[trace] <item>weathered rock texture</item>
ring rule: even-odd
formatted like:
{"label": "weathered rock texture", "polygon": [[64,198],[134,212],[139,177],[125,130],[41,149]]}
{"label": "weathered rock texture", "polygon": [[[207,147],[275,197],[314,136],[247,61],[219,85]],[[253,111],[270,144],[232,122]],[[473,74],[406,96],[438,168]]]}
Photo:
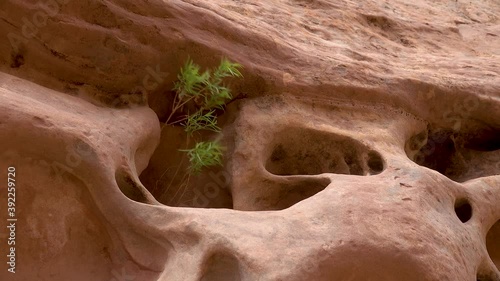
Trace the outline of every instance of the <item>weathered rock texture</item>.
{"label": "weathered rock texture", "polygon": [[[243,280],[435,281],[500,280],[500,4],[497,0],[469,1],[297,1],[231,1],[5,0],[0,3],[0,133],[1,222],[6,222],[6,172],[9,165],[17,168],[17,274],[6,272],[7,237],[0,224],[0,280],[194,281]],[[160,129],[172,102],[172,85],[179,69],[188,55],[205,67],[215,66],[223,55],[244,65],[244,79],[231,84],[235,98],[220,117],[224,129],[220,140],[226,145],[225,165],[188,178],[186,158],[178,149],[190,144],[180,128],[169,126]]]}

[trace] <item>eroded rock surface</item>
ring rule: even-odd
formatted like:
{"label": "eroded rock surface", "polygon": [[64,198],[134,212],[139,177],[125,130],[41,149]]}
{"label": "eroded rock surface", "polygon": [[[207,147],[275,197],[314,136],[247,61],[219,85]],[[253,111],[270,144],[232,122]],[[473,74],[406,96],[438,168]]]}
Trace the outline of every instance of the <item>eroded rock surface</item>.
{"label": "eroded rock surface", "polygon": [[[350,280],[355,281],[426,280],[500,280],[500,33],[500,3],[494,0],[470,1],[224,1],[51,1],[5,0],[0,7],[0,83],[0,176],[4,182],[8,165],[17,167],[17,274],[7,273],[3,254],[0,280],[136,280],[140,281],[203,280]],[[204,66],[214,66],[222,55],[245,65],[244,79],[232,85],[236,98],[219,118],[224,129],[221,140],[226,146],[225,165],[186,179],[186,161],[178,149],[190,144],[178,127],[159,128],[170,108],[172,83],[188,54]],[[7,253],[7,243],[0,242],[0,252]],[[6,222],[7,213],[0,209],[0,220]],[[0,199],[7,196],[6,188],[0,188]],[[7,241],[2,230],[0,240]]]}

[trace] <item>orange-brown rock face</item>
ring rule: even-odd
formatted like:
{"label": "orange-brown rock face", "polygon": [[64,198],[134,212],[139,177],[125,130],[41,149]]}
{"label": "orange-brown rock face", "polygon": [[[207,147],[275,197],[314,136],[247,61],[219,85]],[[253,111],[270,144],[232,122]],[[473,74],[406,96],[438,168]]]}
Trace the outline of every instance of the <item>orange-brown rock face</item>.
{"label": "orange-brown rock face", "polygon": [[[237,280],[294,281],[435,281],[500,281],[500,4],[497,0],[461,1],[297,1],[293,0],[251,1],[3,0],[0,4],[0,180],[0,280],[201,281]],[[235,98],[219,117],[222,135],[203,133],[204,138],[219,138],[225,147],[224,165],[190,176],[186,173],[187,156],[178,150],[191,143],[180,126],[160,126],[170,113],[173,81],[188,55],[204,67],[214,67],[223,55],[244,65],[244,79],[231,84]]]}

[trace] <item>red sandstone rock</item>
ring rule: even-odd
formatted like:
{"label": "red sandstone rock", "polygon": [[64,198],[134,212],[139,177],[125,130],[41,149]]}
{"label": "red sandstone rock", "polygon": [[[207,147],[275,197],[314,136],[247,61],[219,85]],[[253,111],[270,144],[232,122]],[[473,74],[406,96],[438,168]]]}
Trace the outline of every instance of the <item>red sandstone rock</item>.
{"label": "red sandstone rock", "polygon": [[[244,280],[435,281],[500,280],[500,37],[499,2],[494,0],[470,1],[270,1],[40,1],[6,0],[0,3],[0,108],[0,222],[7,222],[7,167],[16,166],[17,201],[16,274],[7,272],[8,234],[0,224],[0,280],[195,281]],[[160,129],[171,103],[173,81],[188,55],[205,67],[215,66],[223,55],[244,65],[244,79],[231,84],[235,98],[220,117],[223,133],[221,139],[227,149],[223,165],[186,180],[186,159],[177,150],[189,143],[178,126]]]}

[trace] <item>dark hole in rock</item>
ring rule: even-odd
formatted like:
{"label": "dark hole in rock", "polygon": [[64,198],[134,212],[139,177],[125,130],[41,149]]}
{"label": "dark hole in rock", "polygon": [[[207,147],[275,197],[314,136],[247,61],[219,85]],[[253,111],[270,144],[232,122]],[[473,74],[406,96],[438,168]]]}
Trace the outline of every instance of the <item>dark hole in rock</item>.
{"label": "dark hole in rock", "polygon": [[204,275],[202,276],[201,281],[238,281],[242,279],[241,276],[239,262],[236,258],[230,255],[226,254],[215,254],[208,259],[205,265],[206,267]]}
{"label": "dark hole in rock", "polygon": [[262,184],[266,185],[275,192],[269,193],[262,197],[255,198],[254,205],[263,210],[282,210],[290,207],[308,198],[313,196],[326,188],[331,182],[330,178],[319,178],[297,177],[281,177],[272,181],[264,180]]}
{"label": "dark hole in rock", "polygon": [[384,161],[380,154],[368,148],[367,146],[356,140],[345,136],[310,129],[298,128],[290,128],[286,131],[277,133],[267,160],[265,164],[266,169],[271,173],[277,175],[316,175],[324,173],[330,173],[354,175],[370,175],[377,174],[383,171],[384,167]]}
{"label": "dark hole in rock", "polygon": [[282,145],[281,144],[277,146],[276,147],[273,152],[271,156],[271,161],[275,162],[277,161],[281,161],[285,159],[287,155]]}
{"label": "dark hole in rock", "polygon": [[498,220],[490,229],[487,234],[486,239],[486,245],[490,258],[493,262],[499,271],[500,269],[500,220]]}
{"label": "dark hole in rock", "polygon": [[462,223],[465,223],[471,219],[472,215],[472,207],[469,202],[465,199],[461,199],[456,202],[454,207],[455,209],[455,213]]}
{"label": "dark hole in rock", "polygon": [[10,67],[13,68],[18,68],[24,64],[25,63],[24,56],[20,54],[16,54],[11,56],[11,62]]}
{"label": "dark hole in rock", "polygon": [[492,277],[488,275],[478,274],[477,277],[477,281],[496,281],[500,280],[500,279]]}
{"label": "dark hole in rock", "polygon": [[491,129],[490,129],[480,131],[471,133],[464,135],[465,142],[464,147],[468,149],[479,151],[491,151],[500,150],[500,131]]}
{"label": "dark hole in rock", "polygon": [[154,197],[161,203],[169,206],[176,207],[213,208],[232,208],[233,204],[230,189],[230,176],[223,166],[217,166],[205,169],[198,175],[190,175],[188,168],[190,163],[186,153],[178,149],[188,149],[194,146],[193,137],[189,141],[183,127],[177,126],[167,126],[162,131],[161,141],[150,159],[148,167],[141,173],[140,178],[141,182]]}
{"label": "dark hole in rock", "polygon": [[371,172],[371,174],[377,174],[383,171],[384,167],[384,163],[380,154],[374,151],[370,151],[368,154],[368,167],[370,168]]}
{"label": "dark hole in rock", "polygon": [[124,171],[118,170],[115,174],[116,181],[118,186],[124,195],[130,199],[139,202],[144,203],[148,203],[148,200],[144,193],[141,191],[141,187],[133,180],[129,174]]}
{"label": "dark hole in rock", "polygon": [[451,164],[451,158],[455,152],[455,148],[454,143],[451,137],[453,132],[449,131],[440,131],[434,132],[428,135],[427,143],[420,149],[418,156],[416,160],[418,164],[422,165],[435,170],[443,174],[446,174],[446,170]]}
{"label": "dark hole in rock", "polygon": [[[498,174],[498,163],[500,163],[500,131],[489,128],[476,129],[473,131],[457,133],[452,130],[439,128],[433,128],[429,127],[428,130],[415,135],[407,141],[406,146],[408,155],[412,160],[418,164],[437,171],[442,174],[455,181],[462,182],[475,178]],[[410,155],[414,152],[414,156]]]}

